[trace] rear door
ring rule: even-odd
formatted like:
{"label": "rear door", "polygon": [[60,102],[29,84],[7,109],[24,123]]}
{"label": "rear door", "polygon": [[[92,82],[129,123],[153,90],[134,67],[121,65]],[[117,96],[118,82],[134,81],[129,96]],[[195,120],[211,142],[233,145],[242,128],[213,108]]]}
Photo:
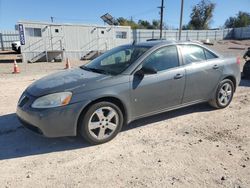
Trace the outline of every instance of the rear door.
{"label": "rear door", "polygon": [[63,32],[63,27],[59,25],[51,25],[50,28],[50,49],[53,50],[63,50],[64,43]]}
{"label": "rear door", "polygon": [[135,74],[131,76],[131,98],[133,106],[131,109],[134,111],[131,113],[137,117],[152,113],[176,106],[181,104],[182,99],[185,85],[185,71],[184,67],[180,66],[179,61],[178,51],[176,45],[169,46],[163,47],[157,50],[150,55],[143,61],[142,66],[147,65],[153,66],[157,70],[157,74],[148,75],[144,75],[144,77],[140,77]]}
{"label": "rear door", "polygon": [[187,103],[202,100],[206,100],[211,98],[213,92],[216,88],[221,76],[223,69],[222,63],[217,56],[208,50],[200,46],[191,44],[193,45],[180,45],[183,59],[185,65],[186,75],[186,87],[184,92],[183,103]]}

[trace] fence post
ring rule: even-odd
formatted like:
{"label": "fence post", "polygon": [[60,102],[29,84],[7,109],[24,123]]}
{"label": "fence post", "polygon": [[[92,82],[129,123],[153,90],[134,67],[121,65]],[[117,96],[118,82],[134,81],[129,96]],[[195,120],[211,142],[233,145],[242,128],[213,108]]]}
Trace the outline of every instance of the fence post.
{"label": "fence post", "polygon": [[217,30],[215,30],[215,42],[217,38]]}
{"label": "fence post", "polygon": [[152,39],[154,39],[154,31],[152,31]]}
{"label": "fence post", "polygon": [[3,34],[1,32],[0,34],[1,48],[3,52],[4,50],[3,38]]}
{"label": "fence post", "polygon": [[199,39],[199,31],[197,31],[197,42]]}
{"label": "fence post", "polygon": [[242,39],[243,33],[243,27],[241,27],[240,30],[240,39]]}
{"label": "fence post", "polygon": [[186,40],[188,40],[188,30],[186,30]]}
{"label": "fence post", "polygon": [[138,42],[140,42],[140,31],[138,31]]}

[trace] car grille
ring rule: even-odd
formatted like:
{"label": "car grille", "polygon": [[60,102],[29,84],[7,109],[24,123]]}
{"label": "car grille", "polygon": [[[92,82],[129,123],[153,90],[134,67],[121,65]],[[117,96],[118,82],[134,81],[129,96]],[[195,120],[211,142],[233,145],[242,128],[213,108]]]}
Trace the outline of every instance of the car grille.
{"label": "car grille", "polygon": [[26,96],[22,96],[22,97],[19,102],[18,105],[19,107],[23,107],[29,100],[30,99]]}

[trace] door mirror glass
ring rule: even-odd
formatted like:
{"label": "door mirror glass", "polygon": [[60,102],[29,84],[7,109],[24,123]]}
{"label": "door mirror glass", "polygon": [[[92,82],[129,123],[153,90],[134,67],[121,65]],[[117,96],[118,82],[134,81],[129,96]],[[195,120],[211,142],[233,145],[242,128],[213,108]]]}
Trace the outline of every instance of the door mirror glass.
{"label": "door mirror glass", "polygon": [[137,76],[138,75],[144,76],[142,75],[156,74],[157,72],[157,71],[153,66],[145,65],[141,68],[141,69],[136,72]]}
{"label": "door mirror glass", "polygon": [[142,70],[144,74],[156,74],[157,72],[156,68],[155,68],[152,66],[146,65],[142,67],[141,70]]}

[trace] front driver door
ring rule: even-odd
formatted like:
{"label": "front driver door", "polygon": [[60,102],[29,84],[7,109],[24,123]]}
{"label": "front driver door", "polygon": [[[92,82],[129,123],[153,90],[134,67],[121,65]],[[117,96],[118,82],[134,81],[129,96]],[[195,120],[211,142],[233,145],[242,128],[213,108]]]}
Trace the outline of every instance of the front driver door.
{"label": "front driver door", "polygon": [[185,70],[180,64],[177,47],[174,45],[162,47],[149,55],[142,63],[141,67],[145,65],[153,67],[157,70],[157,74],[146,74],[142,77],[135,74],[131,76],[131,101],[133,113],[132,114],[136,117],[144,116],[159,112],[177,105],[180,105],[182,100],[184,90],[185,82]]}

